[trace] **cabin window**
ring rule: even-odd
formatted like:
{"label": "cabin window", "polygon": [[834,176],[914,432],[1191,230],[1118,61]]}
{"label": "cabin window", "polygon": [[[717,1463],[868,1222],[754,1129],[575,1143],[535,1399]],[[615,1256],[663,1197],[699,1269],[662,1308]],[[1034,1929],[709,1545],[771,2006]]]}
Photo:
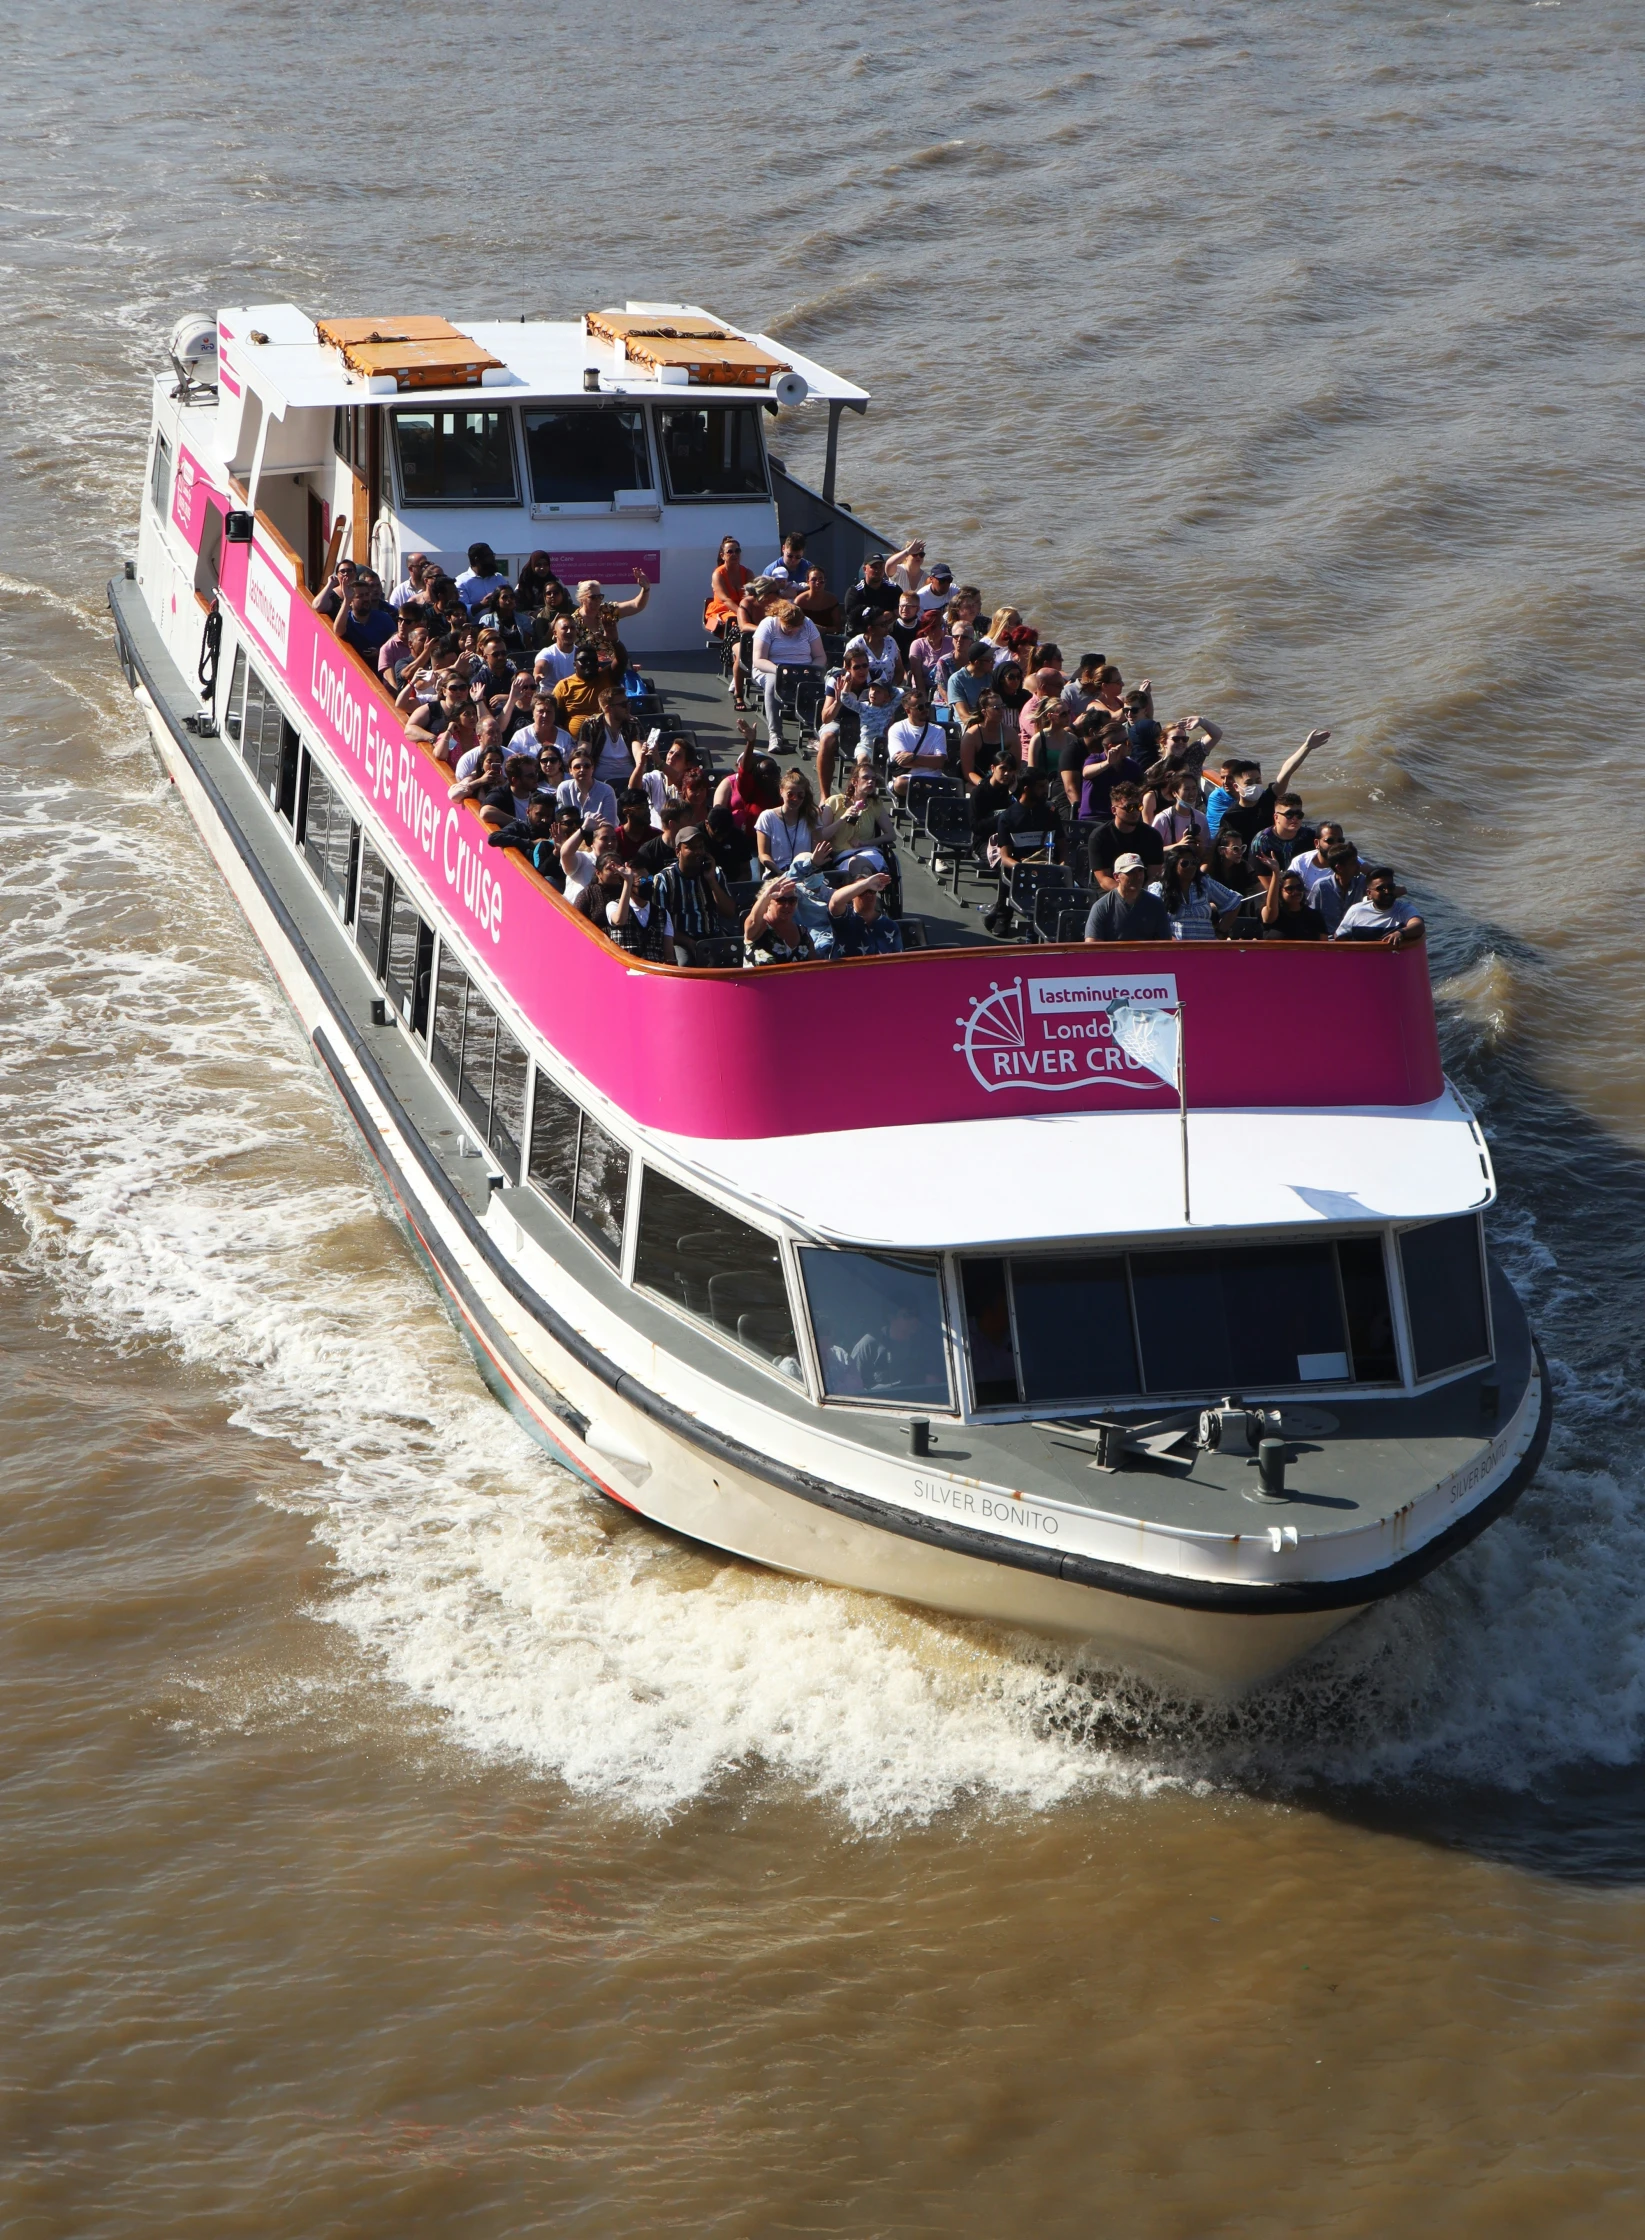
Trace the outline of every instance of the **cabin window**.
{"label": "cabin window", "polygon": [[636,1284],[684,1310],[799,1382],[802,1373],[779,1247],[773,1238],[648,1166],[643,1173],[634,1277]]}
{"label": "cabin window", "polygon": [[614,1262],[620,1259],[624,1224],[630,1159],[629,1152],[585,1112],[580,1133],[574,1221],[577,1228]]}
{"label": "cabin window", "polygon": [[1487,1356],[1490,1350],[1483,1277],[1483,1250],[1478,1216],[1466,1215],[1403,1232],[1399,1241],[1416,1377],[1424,1378]]}
{"label": "cabin window", "polygon": [[618,490],[651,490],[652,479],[642,407],[582,407],[572,406],[524,410],[523,418],[532,500],[538,504],[610,504]]}
{"label": "cabin window", "polygon": [[804,1248],[800,1260],[825,1390],[828,1397],[947,1408],[951,1404],[940,1280],[935,1262],[898,1256]]}
{"label": "cabin window", "polygon": [[459,406],[396,409],[392,414],[403,496],[407,505],[428,503],[517,504],[517,484],[510,412],[505,409]]}
{"label": "cabin window", "polygon": [[361,846],[355,922],[355,940],[373,977],[381,980],[383,967],[383,946],[389,878],[381,858],[368,841]]}
{"label": "cabin window", "polygon": [[172,466],[172,447],[163,433],[157,430],[150,476],[150,497],[156,513],[164,520],[167,514],[171,488]]}
{"label": "cabin window", "polygon": [[520,1181],[520,1153],[527,1058],[525,1052],[448,948],[442,943],[433,1013],[431,1056],[437,1073],[455,1095],[461,1108],[496,1155],[509,1183]]}
{"label": "cabin window", "polygon": [[1158,1393],[1280,1388],[1328,1382],[1395,1382],[1399,1374],[1380,1238],[1363,1237],[1316,1243],[1146,1253],[969,1258],[961,1262],[973,1396],[977,1408],[1078,1404]]}
{"label": "cabin window", "polygon": [[769,491],[760,428],[760,408],[750,403],[689,408],[662,408],[658,413],[663,458],[670,499],[679,500],[713,497],[765,497]]}
{"label": "cabin window", "polygon": [[427,1028],[433,957],[433,931],[420,919],[410,899],[390,881],[386,955],[383,974],[386,991],[415,1035],[422,1036]]}
{"label": "cabin window", "polygon": [[349,913],[350,893],[359,828],[349,815],[346,803],[311,757],[305,757],[307,775],[303,799],[302,847],[309,866],[346,922]]}
{"label": "cabin window", "polygon": [[266,797],[289,822],[295,819],[300,735],[283,716],[255,665],[245,660],[243,647],[237,654],[230,690],[228,726],[249,772]]}
{"label": "cabin window", "polygon": [[539,1069],[536,1073],[528,1179],[610,1260],[620,1261],[630,1154]]}

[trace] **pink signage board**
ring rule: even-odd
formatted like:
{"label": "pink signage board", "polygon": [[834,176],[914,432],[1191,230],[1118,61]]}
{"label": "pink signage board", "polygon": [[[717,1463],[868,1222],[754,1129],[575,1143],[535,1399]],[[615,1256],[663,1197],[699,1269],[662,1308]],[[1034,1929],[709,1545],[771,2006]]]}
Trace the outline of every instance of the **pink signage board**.
{"label": "pink signage board", "polygon": [[551,532],[532,548],[549,552],[558,580],[574,586],[579,580],[598,580],[605,589],[633,588],[637,569],[649,586],[661,583],[660,550],[575,550],[555,542],[552,524],[540,524]]}
{"label": "pink signage board", "polygon": [[[1176,1091],[1114,1046],[1107,1006],[1120,999],[1182,1012],[1187,1096],[1199,1108],[1407,1106],[1432,1100],[1443,1086],[1425,952],[1323,944],[1142,944],[1123,947],[930,950],[893,958],[715,973],[636,965],[538,879],[514,852],[491,848],[473,807],[449,802],[447,772],[407,736],[386,692],[295,588],[295,569],[260,531],[254,546],[224,548],[223,595],[296,699],[307,735],[323,740],[371,817],[387,829],[456,935],[570,1065],[641,1124],[696,1137],[751,1137],[1061,1111],[1171,1109]],[[1296,1022],[1339,1021],[1336,1035],[1296,1032]]]}

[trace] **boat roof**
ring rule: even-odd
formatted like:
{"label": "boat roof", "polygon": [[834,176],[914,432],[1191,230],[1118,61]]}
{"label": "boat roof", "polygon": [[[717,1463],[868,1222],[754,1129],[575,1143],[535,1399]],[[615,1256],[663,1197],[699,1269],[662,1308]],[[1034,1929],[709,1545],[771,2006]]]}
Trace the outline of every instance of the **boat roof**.
{"label": "boat roof", "polygon": [[[316,322],[292,303],[228,306],[217,313],[221,348],[279,418],[285,411],[384,401],[407,405],[487,399],[505,403],[528,397],[584,397],[584,370],[599,368],[602,396],[647,398],[678,406],[690,400],[765,401],[771,391],[744,381],[721,386],[708,384],[664,385],[654,365],[631,362],[614,342],[586,331],[583,320],[448,321],[428,315],[379,314],[321,322],[334,331],[346,328],[404,334],[414,327],[448,327],[496,360],[501,370],[488,375],[483,389],[471,383],[446,388],[417,386],[388,399],[369,391],[361,374],[351,372],[338,349],[320,340]],[[620,325],[638,318],[712,325],[749,349],[741,355],[772,361],[801,373],[813,398],[866,406],[869,393],[782,342],[736,326],[696,306],[633,301],[606,316]]]}
{"label": "boat roof", "polygon": [[830,1243],[911,1250],[1061,1243],[1083,1236],[1197,1235],[1220,1228],[1249,1230],[1434,1219],[1489,1204],[1495,1196],[1494,1176],[1479,1125],[1448,1083],[1442,1096],[1423,1106],[1350,1110],[1191,1110],[1188,1116],[1191,1223],[1184,1223],[1181,1122],[1177,1112],[1048,1114],[722,1141],[646,1132],[659,1149],[727,1194],[797,1230]]}

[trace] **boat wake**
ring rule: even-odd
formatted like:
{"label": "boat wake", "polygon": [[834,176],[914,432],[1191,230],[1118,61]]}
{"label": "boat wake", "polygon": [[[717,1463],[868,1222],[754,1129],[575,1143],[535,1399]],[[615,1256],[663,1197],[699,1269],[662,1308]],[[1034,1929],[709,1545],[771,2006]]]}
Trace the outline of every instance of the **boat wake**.
{"label": "boat wake", "polygon": [[[1604,1465],[1627,1446],[1632,1399],[1557,1369],[1563,1414],[1553,1461],[1518,1511],[1420,1590],[1362,1620],[1278,1686],[1232,1711],[1176,1702],[1043,1642],[770,1575],[681,1544],[613,1510],[554,1466],[494,1402],[395,1232],[249,936],[166,790],[154,785],[124,717],[120,737],[102,737],[98,791],[13,775],[0,822],[0,900],[12,969],[1,1001],[12,1060],[0,1089],[0,1174],[36,1269],[98,1344],[151,1347],[218,1380],[234,1422],[270,1441],[271,1473],[253,1495],[300,1510],[332,1557],[328,1588],[311,1607],[356,1679],[433,1713],[451,1742],[641,1815],[672,1815],[706,1798],[798,1788],[865,1829],[957,1812],[1046,1812],[1086,1797],[1198,1784],[1285,1792],[1436,1777],[1515,1786],[1577,1761],[1625,1762],[1645,1743],[1645,1519],[1638,1482]],[[1560,1277],[1528,1217],[1497,1244],[1557,1334]]]}

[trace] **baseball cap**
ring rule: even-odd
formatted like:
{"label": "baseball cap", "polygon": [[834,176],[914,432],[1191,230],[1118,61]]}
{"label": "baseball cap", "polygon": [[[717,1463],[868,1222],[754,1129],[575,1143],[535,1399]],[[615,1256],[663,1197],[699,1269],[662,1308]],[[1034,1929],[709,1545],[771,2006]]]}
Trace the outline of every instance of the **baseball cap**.
{"label": "baseball cap", "polygon": [[929,576],[934,580],[952,581],[953,575],[952,569],[948,564],[939,562],[932,565],[928,571]]}
{"label": "baseball cap", "polygon": [[1116,858],[1113,867],[1113,873],[1117,877],[1133,871],[1145,870],[1145,866],[1142,857],[1135,853],[1125,853]]}

